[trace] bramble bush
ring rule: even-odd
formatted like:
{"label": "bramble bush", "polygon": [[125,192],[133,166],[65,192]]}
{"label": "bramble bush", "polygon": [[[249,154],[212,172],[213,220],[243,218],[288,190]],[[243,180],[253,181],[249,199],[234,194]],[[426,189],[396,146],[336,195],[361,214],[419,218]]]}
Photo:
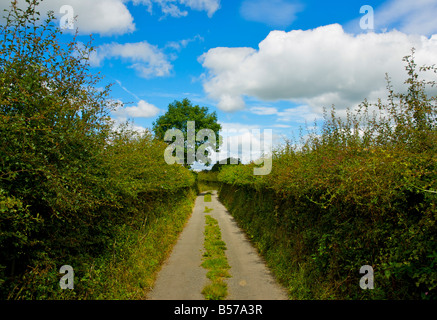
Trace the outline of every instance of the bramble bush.
{"label": "bramble bush", "polygon": [[[62,43],[64,38],[51,11],[43,22],[37,10],[39,1],[27,0],[27,8],[21,9],[13,1],[0,30],[0,269],[0,298],[20,299],[80,298],[99,297],[95,291],[105,279],[98,276],[109,262],[117,260],[118,255],[130,250],[117,250],[115,239],[123,239],[125,244],[135,236],[136,244],[144,242],[144,237],[157,228],[154,223],[166,216],[167,232],[177,232],[170,227],[184,221],[190,211],[186,203],[196,178],[183,166],[166,164],[163,157],[165,144],[154,139],[150,133],[137,134],[127,125],[115,129],[109,113],[120,105],[110,98],[110,84],[102,90],[96,88],[103,78],[90,72],[88,60],[93,48],[90,43],[81,45],[74,35],[70,43]],[[66,264],[73,266],[78,285],[73,291],[59,289],[59,267]],[[154,236],[162,241],[169,233]]]}
{"label": "bramble bush", "polygon": [[[395,93],[387,76],[388,99],[374,104],[365,101],[354,111],[348,110],[346,117],[337,117],[334,106],[330,113],[326,112],[323,127],[301,138],[300,144],[288,142],[273,154],[273,170],[269,176],[253,176],[251,167],[255,164],[225,167],[217,177],[222,183],[220,197],[265,256],[279,278],[288,287],[291,298],[311,299],[437,299],[437,273],[436,211],[437,181],[436,165],[437,155],[437,106],[435,92],[436,81],[427,81],[420,77],[421,72],[436,73],[436,67],[417,67],[413,53],[404,59],[408,76],[405,82],[408,88],[405,93]],[[373,266],[375,274],[375,290],[362,290],[359,285],[360,269],[364,264]]]}

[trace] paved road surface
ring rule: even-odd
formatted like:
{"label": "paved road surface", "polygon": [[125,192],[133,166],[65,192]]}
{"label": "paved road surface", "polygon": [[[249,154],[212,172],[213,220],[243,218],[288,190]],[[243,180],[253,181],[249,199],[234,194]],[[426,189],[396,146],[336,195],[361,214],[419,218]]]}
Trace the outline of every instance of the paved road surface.
{"label": "paved road surface", "polygon": [[243,232],[237,225],[233,218],[222,204],[217,200],[217,192],[213,191],[211,202],[204,202],[204,193],[199,195],[196,200],[192,215],[180,236],[170,256],[159,273],[153,289],[147,297],[151,300],[203,300],[202,288],[210,282],[206,277],[207,270],[201,267],[203,248],[205,224],[205,207],[212,208],[212,212],[206,213],[218,220],[222,235],[222,239],[227,245],[226,255],[231,268],[229,272],[232,278],[226,279],[228,286],[228,293],[227,300],[287,300],[286,291],[276,282],[260,257]]}

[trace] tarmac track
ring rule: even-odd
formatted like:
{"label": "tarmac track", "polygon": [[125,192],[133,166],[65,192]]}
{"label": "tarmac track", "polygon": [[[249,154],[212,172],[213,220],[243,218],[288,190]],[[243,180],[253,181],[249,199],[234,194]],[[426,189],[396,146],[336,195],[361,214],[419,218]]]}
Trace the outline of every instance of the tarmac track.
{"label": "tarmac track", "polygon": [[[196,200],[193,212],[171,253],[158,275],[153,289],[149,293],[146,299],[153,300],[205,300],[201,292],[204,286],[208,284],[210,280],[206,276],[207,270],[201,266],[203,250],[205,223],[205,215],[210,215],[218,221],[221,230],[222,240],[226,243],[227,249],[225,253],[231,267],[229,271],[231,278],[226,279],[228,286],[228,295],[225,300],[288,300],[287,293],[276,281],[257,252],[233,218],[217,198],[217,191],[212,191],[212,202],[204,202],[204,193],[200,194]],[[214,209],[208,213],[204,212],[206,207]]]}

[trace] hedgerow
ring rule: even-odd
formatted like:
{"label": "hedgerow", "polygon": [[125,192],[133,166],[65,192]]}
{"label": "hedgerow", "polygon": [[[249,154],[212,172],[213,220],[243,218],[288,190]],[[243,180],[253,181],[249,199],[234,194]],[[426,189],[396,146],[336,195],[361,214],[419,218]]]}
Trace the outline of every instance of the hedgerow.
{"label": "hedgerow", "polygon": [[[170,228],[160,237],[172,236],[191,211],[186,199],[194,200],[189,193],[195,182],[195,177],[181,165],[166,165],[163,155],[166,145],[147,132],[138,134],[127,126],[115,127],[109,113],[120,105],[110,98],[110,84],[103,89],[97,89],[102,77],[90,73],[88,59],[93,50],[92,44],[80,44],[74,35],[70,43],[63,43],[64,36],[56,23],[53,12],[49,12],[47,19],[41,22],[37,11],[38,1],[27,0],[27,9],[21,10],[14,1],[0,29],[0,274],[0,298],[24,299],[77,298],[102,297],[96,291],[106,279],[98,276],[96,272],[111,273],[102,266],[113,264],[123,252],[133,249],[127,245],[124,251],[115,249],[120,242],[129,243],[128,239],[138,239],[133,244],[144,243],[143,239],[154,227],[153,223],[165,216]],[[72,265],[78,285],[75,290],[60,290],[59,285],[59,268],[63,265]],[[163,240],[167,247],[155,248],[165,253],[170,243]],[[119,293],[118,297],[129,295],[127,291]],[[165,208],[170,211],[166,214],[159,209]]]}
{"label": "hedgerow", "polygon": [[[407,76],[405,93],[395,93],[388,78],[388,98],[373,105],[365,101],[355,111],[348,110],[346,117],[339,117],[333,108],[330,113],[325,112],[325,121],[321,128],[302,137],[300,144],[288,142],[273,154],[273,170],[269,176],[253,176],[253,164],[242,166],[226,166],[217,177],[222,183],[220,197],[254,240],[282,281],[288,286],[291,297],[297,298],[382,299],[436,299],[437,275],[436,213],[437,179],[436,167],[437,153],[436,107],[435,82],[424,80],[420,73],[436,73],[435,67],[416,67],[413,53],[405,57]],[[360,269],[364,265],[372,265],[375,273],[375,290],[362,290],[359,285]]]}

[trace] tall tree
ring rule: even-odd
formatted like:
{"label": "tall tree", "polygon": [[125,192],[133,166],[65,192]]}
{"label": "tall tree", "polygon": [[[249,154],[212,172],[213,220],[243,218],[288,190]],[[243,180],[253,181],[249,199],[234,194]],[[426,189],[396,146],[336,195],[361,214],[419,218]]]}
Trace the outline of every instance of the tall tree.
{"label": "tall tree", "polygon": [[[221,126],[217,121],[217,116],[216,112],[208,113],[208,108],[195,105],[193,106],[189,99],[186,98],[181,101],[175,101],[169,104],[167,112],[156,120],[153,124],[153,131],[157,139],[164,139],[166,131],[173,129],[178,129],[182,131],[184,135],[184,154],[187,155],[189,148],[194,148],[194,152],[197,152],[198,148],[203,144],[203,141],[194,141],[194,146],[189,143],[187,134],[189,131],[188,123],[193,120],[195,123],[194,131],[196,136],[201,129],[211,129],[215,134],[217,143],[214,151],[218,151],[220,145],[219,141],[220,141],[219,131],[221,130]],[[190,163],[185,163],[186,166],[190,166]],[[204,163],[208,165],[210,163]]]}

